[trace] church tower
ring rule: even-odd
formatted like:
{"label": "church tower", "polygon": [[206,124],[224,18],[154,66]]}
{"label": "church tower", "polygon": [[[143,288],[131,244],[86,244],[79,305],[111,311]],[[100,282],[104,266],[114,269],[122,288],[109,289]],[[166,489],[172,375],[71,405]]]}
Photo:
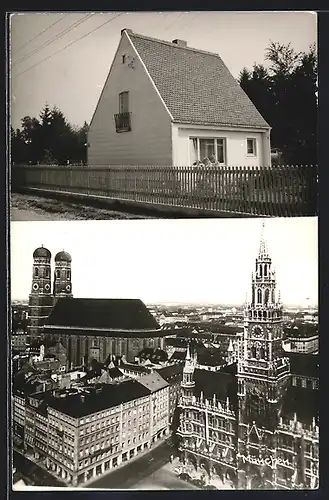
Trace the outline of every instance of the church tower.
{"label": "church tower", "polygon": [[194,373],[196,366],[197,362],[196,351],[193,356],[191,355],[190,344],[188,344],[184,367],[183,372],[183,378],[181,384],[181,390],[182,398],[186,404],[187,403],[192,402],[193,394],[195,385],[194,378]]}
{"label": "church tower", "polygon": [[53,286],[53,291],[55,302],[62,297],[72,297],[71,265],[72,260],[70,254],[63,250],[55,255],[55,261],[54,279]]}
{"label": "church tower", "polygon": [[239,426],[239,441],[242,447],[239,452],[243,455],[250,454],[257,457],[266,455],[273,446],[274,432],[278,422],[283,399],[290,376],[290,370],[289,359],[285,357],[282,347],[283,334],[282,317],[283,310],[279,294],[276,289],[276,277],[264,236],[264,224],[263,226],[259,250],[251,282],[251,302],[246,302],[244,314],[244,330],[239,351],[237,376],[238,380]]}
{"label": "church tower", "polygon": [[283,334],[282,319],[282,306],[279,294],[276,290],[276,277],[268,251],[264,236],[264,226],[263,226],[259,252],[256,259],[255,270],[252,275],[251,292],[251,301],[245,305],[244,320],[244,331],[238,364],[238,375],[240,406],[244,419],[252,421],[266,421],[273,416],[272,409],[276,415],[276,409],[279,404],[290,375],[289,359],[285,357],[282,347]]}
{"label": "church tower", "polygon": [[29,317],[30,315],[29,332],[30,338],[39,338],[42,334],[43,326],[53,307],[53,297],[51,291],[51,252],[45,247],[41,246],[34,251],[33,256],[33,270],[31,292],[29,296]]}

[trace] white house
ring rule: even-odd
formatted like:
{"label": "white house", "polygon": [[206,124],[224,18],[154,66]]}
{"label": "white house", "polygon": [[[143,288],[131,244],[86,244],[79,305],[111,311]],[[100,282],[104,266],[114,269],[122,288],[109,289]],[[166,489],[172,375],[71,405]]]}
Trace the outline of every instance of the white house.
{"label": "white house", "polygon": [[101,165],[163,165],[190,166],[197,160],[212,156],[222,165],[251,166],[270,165],[270,127],[231,74],[219,55],[188,47],[185,41],[177,40],[170,42],[159,40],[134,33],[127,28],[121,31],[121,39],[91,122],[88,137],[88,164],[92,166]]}

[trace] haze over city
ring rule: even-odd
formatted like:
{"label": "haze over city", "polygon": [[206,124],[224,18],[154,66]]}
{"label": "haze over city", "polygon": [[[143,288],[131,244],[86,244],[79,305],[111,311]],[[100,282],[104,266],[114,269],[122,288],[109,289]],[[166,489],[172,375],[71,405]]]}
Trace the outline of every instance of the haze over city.
{"label": "haze over city", "polygon": [[138,33],[170,41],[176,38],[185,39],[189,46],[219,54],[236,79],[244,66],[251,69],[254,63],[265,64],[265,51],[271,41],[288,44],[296,51],[307,51],[310,45],[316,43],[317,20],[316,13],[307,12],[145,12],[71,13],[25,13],[13,14],[11,20],[11,112],[12,126],[17,129],[21,124],[20,120],[27,115],[37,117],[47,101],[50,106],[58,106],[72,125],[82,125],[84,121],[90,122],[120,39],[120,33],[123,28],[129,28]]}
{"label": "haze over city", "polygon": [[[193,220],[156,220],[52,222],[13,222],[11,228],[11,300],[27,300],[31,287],[33,251],[42,244],[51,251],[53,257],[63,248],[72,255],[72,284],[74,297],[107,298],[139,298],[147,303],[198,303],[242,305],[250,291],[251,277],[258,252],[262,225],[262,219],[197,219]],[[283,303],[287,305],[300,305],[304,306],[316,304],[318,295],[317,218],[267,218],[265,225],[265,236],[272,261],[277,274],[277,281]]]}

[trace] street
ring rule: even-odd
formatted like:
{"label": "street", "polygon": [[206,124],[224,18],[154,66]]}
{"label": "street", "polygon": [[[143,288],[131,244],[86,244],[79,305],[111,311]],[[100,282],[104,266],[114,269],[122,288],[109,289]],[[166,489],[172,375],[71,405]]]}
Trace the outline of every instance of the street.
{"label": "street", "polygon": [[100,488],[121,489],[154,489],[159,490],[170,489],[172,490],[185,489],[193,490],[198,489],[193,485],[188,483],[178,478],[166,465],[169,461],[169,457],[173,452],[172,448],[168,442],[162,443],[146,454],[107,474],[102,476],[88,484],[86,487],[96,489]]}
{"label": "street", "polygon": [[19,453],[14,450],[13,453],[13,468],[23,476],[26,483],[30,485],[37,486],[46,486],[61,487],[66,486],[62,482],[58,480],[45,470]]}

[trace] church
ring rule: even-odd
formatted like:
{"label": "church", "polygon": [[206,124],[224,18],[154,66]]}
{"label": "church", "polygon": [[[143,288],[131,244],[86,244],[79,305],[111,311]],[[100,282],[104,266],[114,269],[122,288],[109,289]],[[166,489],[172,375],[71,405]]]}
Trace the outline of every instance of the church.
{"label": "church", "polygon": [[251,282],[251,301],[245,304],[243,332],[239,334],[237,362],[213,372],[197,369],[196,354],[189,348],[186,356],[179,404],[180,412],[180,422],[178,429],[180,459],[187,473],[215,484],[217,478],[220,484],[227,482],[235,489],[314,489],[319,487],[319,429],[318,406],[318,355],[295,354],[289,355],[282,349],[283,329],[283,308],[279,294],[276,289],[276,276],[263,234]]}
{"label": "church", "polygon": [[73,298],[71,265],[72,261],[71,255],[63,250],[56,254],[54,260],[54,270],[52,283],[51,252],[46,248],[42,246],[33,251],[33,266],[31,292],[29,298],[29,313],[30,319],[29,332],[30,340],[41,339],[45,341],[60,343],[66,350],[68,368],[80,366],[87,363],[92,359],[104,363],[113,356],[121,356],[129,362],[133,362],[140,351],[147,347],[164,349],[165,336],[168,336],[168,331],[164,331],[142,301],[138,299],[113,299]]}

